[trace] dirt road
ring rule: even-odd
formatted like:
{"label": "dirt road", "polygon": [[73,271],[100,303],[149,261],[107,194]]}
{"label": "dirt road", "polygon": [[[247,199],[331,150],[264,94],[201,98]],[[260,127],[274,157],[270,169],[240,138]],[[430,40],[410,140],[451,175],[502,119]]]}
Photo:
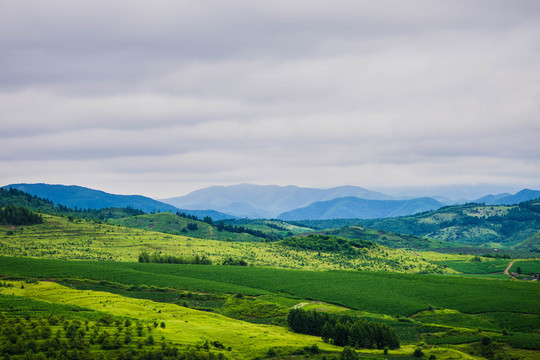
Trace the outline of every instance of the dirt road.
{"label": "dirt road", "polygon": [[513,264],[514,264],[515,260],[512,260],[505,270],[504,269],[504,274],[505,274],[512,277],[513,278],[515,277],[510,274],[509,275],[509,271]]}

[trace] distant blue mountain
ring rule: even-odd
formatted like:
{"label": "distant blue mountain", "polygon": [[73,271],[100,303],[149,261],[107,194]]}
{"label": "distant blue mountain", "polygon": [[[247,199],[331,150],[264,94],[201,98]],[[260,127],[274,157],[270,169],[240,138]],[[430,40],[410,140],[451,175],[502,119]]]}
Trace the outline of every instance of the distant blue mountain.
{"label": "distant blue mountain", "polygon": [[393,217],[410,215],[426,211],[440,209],[444,204],[432,198],[427,197],[408,200],[368,200],[355,197],[345,197],[326,201],[316,202],[308,206],[280,214],[278,218],[284,220],[317,220],[355,218],[364,219]]}
{"label": "distant blue mountain", "polygon": [[153,211],[160,212],[171,212],[175,213],[179,211],[202,218],[209,216],[215,220],[230,219],[235,217],[233,216],[212,210],[190,210],[180,209],[174,206],[146,197],[138,195],[117,195],[104,192],[79,186],[53,185],[40,183],[36,184],[23,184],[4,185],[4,188],[14,188],[39,197],[48,199],[56,204],[60,204],[71,208],[88,209],[98,209],[112,207],[130,207],[141,210],[148,213]]}
{"label": "distant blue mountain", "polygon": [[521,202],[532,200],[540,198],[540,191],[536,190],[524,189],[513,195],[506,193],[495,195],[491,195],[485,196],[476,200],[475,202],[480,203],[484,203],[487,205],[508,205],[517,204]]}
{"label": "distant blue mountain", "polygon": [[255,218],[273,218],[284,212],[303,207],[315,202],[350,196],[368,199],[386,200],[391,198],[381,193],[354,186],[343,186],[326,189],[306,188],[295,186],[260,185],[246,184],[226,186],[214,186],[198,190],[184,196],[161,200],[176,207],[195,209],[213,209],[240,217]]}

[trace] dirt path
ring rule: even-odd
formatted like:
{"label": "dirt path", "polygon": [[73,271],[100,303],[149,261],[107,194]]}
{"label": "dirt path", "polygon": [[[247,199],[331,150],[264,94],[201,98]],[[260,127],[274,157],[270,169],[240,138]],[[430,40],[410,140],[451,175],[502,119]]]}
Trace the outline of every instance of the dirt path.
{"label": "dirt path", "polygon": [[504,269],[504,274],[511,277],[515,279],[515,277],[509,274],[509,271],[513,264],[514,264],[515,260],[512,260],[505,270]]}

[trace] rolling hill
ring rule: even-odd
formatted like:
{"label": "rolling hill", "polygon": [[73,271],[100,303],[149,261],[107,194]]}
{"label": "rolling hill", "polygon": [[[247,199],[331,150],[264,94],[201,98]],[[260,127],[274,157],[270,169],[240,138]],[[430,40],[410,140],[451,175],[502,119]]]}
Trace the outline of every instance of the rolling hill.
{"label": "rolling hill", "polygon": [[346,197],[325,201],[317,202],[305,207],[280,214],[278,218],[284,220],[313,220],[330,219],[353,218],[365,218],[363,219],[403,216],[440,208],[443,204],[431,198],[423,198],[407,200],[368,200],[355,197]]}
{"label": "rolling hill", "polygon": [[229,186],[214,186],[195,191],[187,195],[161,200],[164,202],[179,207],[193,209],[213,209],[241,217],[256,218],[273,218],[284,212],[303,207],[315,202],[350,196],[368,199],[384,200],[389,199],[388,195],[353,186],[344,186],[327,189],[305,188],[294,186],[259,185],[245,184]]}

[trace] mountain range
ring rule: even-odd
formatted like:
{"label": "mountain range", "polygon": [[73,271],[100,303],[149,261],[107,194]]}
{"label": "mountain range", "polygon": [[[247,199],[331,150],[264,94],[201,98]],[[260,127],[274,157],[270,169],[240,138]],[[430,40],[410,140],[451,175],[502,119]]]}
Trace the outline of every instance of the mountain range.
{"label": "mountain range", "polygon": [[371,200],[387,200],[391,199],[388,195],[354,186],[343,186],[326,189],[306,188],[294,186],[240,184],[229,186],[214,186],[198,190],[184,196],[166,199],[162,199],[163,202],[179,207],[194,209],[212,209],[235,215],[239,217],[258,218],[274,218],[285,212],[304,207],[316,202],[346,197],[354,197]]}
{"label": "mountain range", "polygon": [[[439,209],[447,204],[430,197],[399,199],[393,198],[385,194],[354,186],[343,186],[326,189],[307,188],[292,186],[242,184],[229,186],[214,186],[198,190],[184,196],[169,198],[160,201],[139,195],[118,195],[74,185],[27,184],[10,184],[3,188],[14,188],[50,200],[56,204],[83,209],[98,209],[112,207],[130,207],[148,212],[182,212],[202,218],[209,215],[213,220],[237,218],[277,218],[285,220],[293,220],[355,218],[371,219],[411,215],[420,212]],[[525,189],[513,195],[507,193],[486,196],[472,201],[489,205],[514,204],[524,201],[540,198],[540,191]]]}

